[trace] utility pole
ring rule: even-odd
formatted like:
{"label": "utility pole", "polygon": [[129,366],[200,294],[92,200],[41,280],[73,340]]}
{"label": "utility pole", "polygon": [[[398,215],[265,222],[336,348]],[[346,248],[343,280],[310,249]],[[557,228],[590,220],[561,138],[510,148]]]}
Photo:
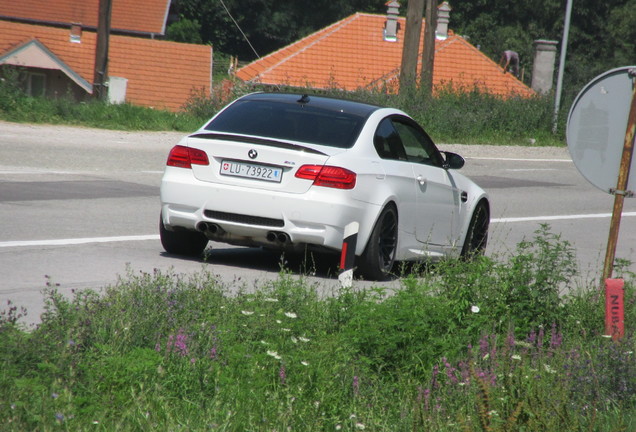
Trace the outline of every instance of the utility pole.
{"label": "utility pole", "polygon": [[422,60],[422,64],[420,86],[422,91],[427,95],[432,95],[432,90],[434,61],[437,19],[437,4],[436,0],[426,0],[425,32],[424,39],[424,51]]}
{"label": "utility pole", "polygon": [[99,0],[99,10],[96,47],[95,52],[94,74],[93,83],[93,97],[101,100],[105,100],[107,96],[107,91],[106,84],[108,77],[108,63],[109,41],[111,22],[112,0]]}
{"label": "utility pole", "polygon": [[562,39],[558,73],[557,80],[557,84],[555,98],[555,103],[553,115],[553,126],[552,130],[555,135],[558,127],[558,116],[560,107],[560,103],[565,63],[570,25],[572,6],[573,0],[567,0],[563,35]]}
{"label": "utility pole", "polygon": [[419,52],[419,47],[421,32],[423,12],[424,12],[424,0],[410,0],[408,3],[402,56],[399,80],[400,84],[400,91],[405,91],[415,86],[415,81],[417,70],[417,63]]}

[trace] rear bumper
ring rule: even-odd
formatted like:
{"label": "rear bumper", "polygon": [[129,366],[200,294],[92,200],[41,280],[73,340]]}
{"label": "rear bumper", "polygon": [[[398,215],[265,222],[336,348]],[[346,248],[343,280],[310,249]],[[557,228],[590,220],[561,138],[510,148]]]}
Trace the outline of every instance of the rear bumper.
{"label": "rear bumper", "polygon": [[285,233],[291,245],[313,245],[338,250],[342,247],[344,227],[355,220],[360,226],[356,255],[362,253],[371,228],[379,211],[379,206],[352,199],[351,192],[314,186],[305,194],[293,194],[217,184],[196,180],[190,170],[167,167],[161,185],[161,198],[163,221],[168,230],[177,227],[194,230],[202,228],[201,222],[211,224],[221,229],[208,234],[209,239],[233,244],[279,246],[271,240],[271,232]]}

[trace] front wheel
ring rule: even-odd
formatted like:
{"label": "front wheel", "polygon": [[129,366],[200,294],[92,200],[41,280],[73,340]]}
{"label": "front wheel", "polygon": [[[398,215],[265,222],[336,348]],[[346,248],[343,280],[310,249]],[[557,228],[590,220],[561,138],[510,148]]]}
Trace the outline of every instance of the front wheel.
{"label": "front wheel", "polygon": [[383,209],[372,231],[366,247],[359,259],[358,267],[358,271],[364,279],[383,281],[389,279],[391,275],[391,271],[395,261],[397,247],[398,233],[398,216],[397,211],[394,206],[389,205]]}
{"label": "front wheel", "polygon": [[177,231],[168,231],[164,225],[162,216],[160,219],[160,237],[162,245],[167,253],[192,257],[201,255],[207,245],[208,241],[207,237],[202,233],[194,231],[183,230]]}
{"label": "front wheel", "polygon": [[464,259],[469,259],[475,256],[484,254],[487,243],[490,217],[488,204],[484,201],[481,201],[476,207],[471,218],[463,247],[461,253],[461,257]]}

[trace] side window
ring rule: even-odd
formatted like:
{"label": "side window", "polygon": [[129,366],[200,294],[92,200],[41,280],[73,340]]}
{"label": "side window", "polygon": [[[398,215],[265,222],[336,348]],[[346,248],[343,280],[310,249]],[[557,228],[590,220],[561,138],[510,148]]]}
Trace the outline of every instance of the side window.
{"label": "side window", "polygon": [[441,166],[443,161],[437,149],[429,137],[419,128],[407,121],[402,121],[399,119],[394,119],[392,123],[399,134],[406,153],[407,160],[413,162],[437,166]]}
{"label": "side window", "polygon": [[394,126],[393,122],[390,118],[386,118],[379,125],[374,137],[374,145],[379,156],[383,159],[402,160],[407,161],[407,156],[400,135]]}

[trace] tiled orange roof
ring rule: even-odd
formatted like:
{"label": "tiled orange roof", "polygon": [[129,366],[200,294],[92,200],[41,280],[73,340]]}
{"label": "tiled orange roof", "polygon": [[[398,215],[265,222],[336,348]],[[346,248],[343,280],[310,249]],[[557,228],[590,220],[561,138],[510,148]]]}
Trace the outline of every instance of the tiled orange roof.
{"label": "tiled orange roof", "polygon": [[[109,45],[109,55],[108,72],[110,76],[121,77],[128,79],[126,100],[134,104],[176,111],[183,106],[193,90],[203,89],[206,93],[210,92],[212,57],[212,48],[207,46],[122,36],[111,35]],[[70,42],[69,30],[42,26],[0,21],[0,57],[29,41],[36,39],[85,80],[92,84],[95,55],[96,36],[94,32],[83,31],[80,43]]]}
{"label": "tiled orange roof", "polygon": [[[400,70],[405,25],[405,18],[398,18],[400,29],[396,42],[385,41],[383,34],[386,16],[361,13],[357,13],[237,70],[236,76],[245,81],[265,84],[320,88],[338,88],[348,90],[395,84]],[[433,79],[434,85],[449,85],[471,89],[476,86],[492,94],[529,96],[535,93],[511,74],[506,73],[494,62],[462,37],[451,34],[446,40],[436,40]],[[420,42],[420,60],[423,49],[423,27]],[[422,64],[418,62],[418,74]]]}
{"label": "tiled orange roof", "polygon": [[[0,19],[32,20],[36,23],[63,24],[77,23],[89,28],[95,28],[98,22],[99,0],[1,0],[0,5]],[[163,35],[165,31],[165,24],[171,0],[112,0],[111,29],[116,30],[138,32]]]}

